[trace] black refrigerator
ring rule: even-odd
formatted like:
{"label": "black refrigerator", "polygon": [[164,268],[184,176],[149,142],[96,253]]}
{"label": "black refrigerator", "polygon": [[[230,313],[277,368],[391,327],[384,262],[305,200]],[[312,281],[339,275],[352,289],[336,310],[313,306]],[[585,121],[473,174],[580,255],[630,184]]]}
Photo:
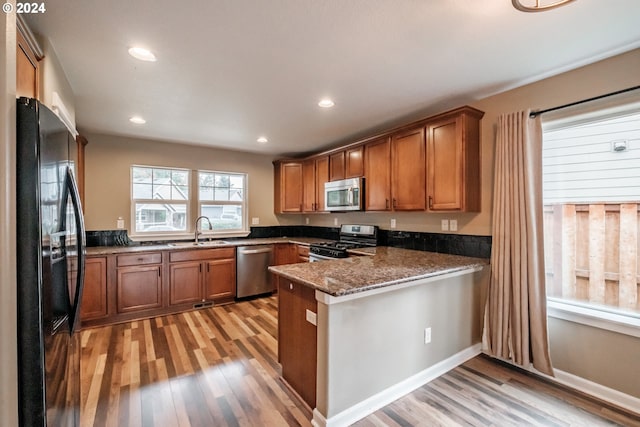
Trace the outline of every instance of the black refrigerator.
{"label": "black refrigerator", "polygon": [[80,343],[78,329],[80,304],[84,279],[85,235],[82,211],[75,175],[77,152],[74,137],[56,114],[34,99],[20,98],[17,102],[17,166],[16,175],[17,229],[18,366],[19,425],[32,427],[47,426],[63,427],[79,425],[80,399]]}

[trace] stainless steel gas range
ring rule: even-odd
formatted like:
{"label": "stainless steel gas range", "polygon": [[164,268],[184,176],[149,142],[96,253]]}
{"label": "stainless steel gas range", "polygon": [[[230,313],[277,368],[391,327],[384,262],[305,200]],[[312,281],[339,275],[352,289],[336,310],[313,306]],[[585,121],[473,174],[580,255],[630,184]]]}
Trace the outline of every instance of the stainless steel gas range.
{"label": "stainless steel gas range", "polygon": [[375,247],[378,243],[378,227],[370,225],[348,225],[342,224],[338,242],[326,242],[310,245],[309,256],[309,262],[342,258],[349,257],[348,249],[367,247]]}

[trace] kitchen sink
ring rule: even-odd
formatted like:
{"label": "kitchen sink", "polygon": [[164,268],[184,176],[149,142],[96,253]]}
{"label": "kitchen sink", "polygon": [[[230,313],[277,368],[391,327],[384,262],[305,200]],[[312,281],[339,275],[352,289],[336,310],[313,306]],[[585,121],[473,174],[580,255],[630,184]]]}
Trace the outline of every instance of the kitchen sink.
{"label": "kitchen sink", "polygon": [[169,243],[168,246],[173,247],[207,247],[225,245],[229,244],[229,242],[221,240],[214,240],[210,241],[188,242],[181,242]]}

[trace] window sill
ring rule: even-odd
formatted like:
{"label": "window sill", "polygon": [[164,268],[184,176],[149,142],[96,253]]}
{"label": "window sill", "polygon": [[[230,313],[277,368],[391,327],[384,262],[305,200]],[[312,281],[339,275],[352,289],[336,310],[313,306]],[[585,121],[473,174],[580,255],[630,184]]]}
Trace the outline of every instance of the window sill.
{"label": "window sill", "polygon": [[606,330],[640,338],[640,316],[628,315],[623,315],[615,313],[598,310],[586,307],[548,299],[547,302],[547,310],[548,316]]}

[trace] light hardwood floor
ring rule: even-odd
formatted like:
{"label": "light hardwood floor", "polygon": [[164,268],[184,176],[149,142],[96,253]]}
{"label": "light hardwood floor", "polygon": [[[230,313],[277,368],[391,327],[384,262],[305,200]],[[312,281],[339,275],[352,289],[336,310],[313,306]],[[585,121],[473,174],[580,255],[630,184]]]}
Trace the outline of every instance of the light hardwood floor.
{"label": "light hardwood floor", "polygon": [[[81,426],[147,426],[151,427],[200,426],[310,426],[311,413],[290,392],[280,379],[280,368],[277,362],[277,296],[169,316],[82,331],[81,371],[83,408],[81,414]],[[359,427],[382,426],[610,426],[640,426],[640,416],[631,415],[481,356],[475,358],[357,423]]]}

